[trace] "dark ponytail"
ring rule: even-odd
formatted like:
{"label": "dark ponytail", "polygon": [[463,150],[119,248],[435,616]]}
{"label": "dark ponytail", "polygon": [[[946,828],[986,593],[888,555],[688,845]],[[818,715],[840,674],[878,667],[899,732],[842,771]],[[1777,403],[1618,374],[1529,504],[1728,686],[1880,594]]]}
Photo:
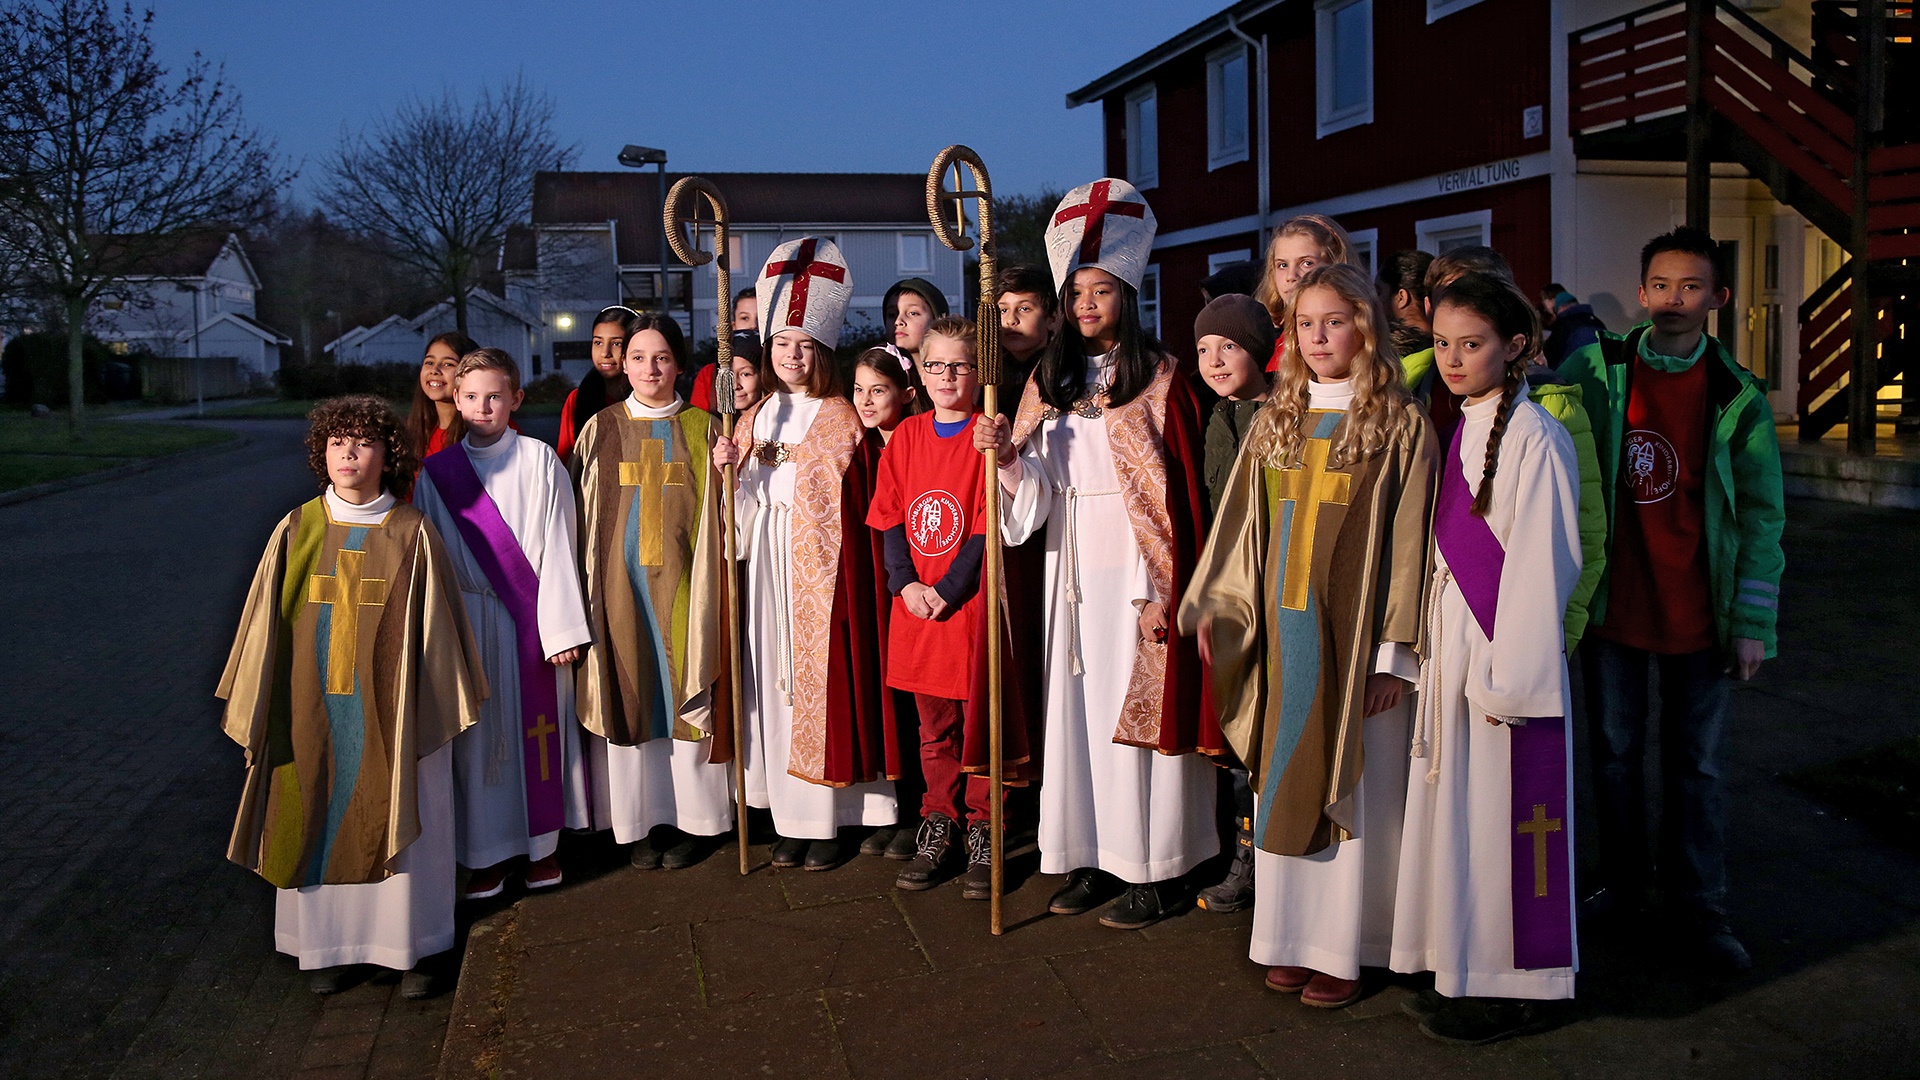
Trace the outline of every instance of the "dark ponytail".
{"label": "dark ponytail", "polygon": [[1522,369],[1510,364],[1506,372],[1496,416],[1488,437],[1482,477],[1476,490],[1471,509],[1472,515],[1484,518],[1489,511],[1494,481],[1498,467],[1499,448],[1511,415],[1513,402],[1520,384]]}

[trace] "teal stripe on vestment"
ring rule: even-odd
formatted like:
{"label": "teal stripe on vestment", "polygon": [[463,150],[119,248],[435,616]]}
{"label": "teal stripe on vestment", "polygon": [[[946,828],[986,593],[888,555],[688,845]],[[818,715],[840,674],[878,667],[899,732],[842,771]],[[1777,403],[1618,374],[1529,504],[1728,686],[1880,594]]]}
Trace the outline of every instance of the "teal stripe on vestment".
{"label": "teal stripe on vestment", "polygon": [[[1280,591],[1284,586],[1284,572],[1275,578],[1272,605],[1277,617],[1275,626],[1281,673],[1281,696],[1278,728],[1266,759],[1266,772],[1254,835],[1265,837],[1281,777],[1288,766],[1310,716],[1321,675],[1321,638],[1316,596],[1310,590],[1305,611],[1289,610],[1280,604]],[[1279,551],[1275,565],[1285,567],[1290,526],[1296,507],[1292,501],[1282,501],[1278,518]]]}
{"label": "teal stripe on vestment", "polygon": [[[638,552],[641,496],[637,488],[631,498],[624,540],[624,556],[637,611],[645,632],[656,656],[656,675],[651,688],[653,701],[649,722],[649,738],[671,738],[674,710],[667,704],[675,696],[670,689],[671,669],[668,660],[663,628],[653,606],[648,569],[640,564]],[[663,465],[674,461],[674,423],[669,419],[655,419],[649,425],[649,437],[661,440]]]}
{"label": "teal stripe on vestment", "polygon": [[[1281,602],[1293,518],[1298,506],[1293,500],[1280,500],[1270,519],[1276,522],[1277,549],[1271,567],[1280,568],[1274,575],[1272,607],[1275,612],[1275,631],[1279,654],[1281,692],[1279,725],[1266,758],[1266,775],[1262,790],[1255,830],[1256,837],[1265,837],[1281,777],[1288,765],[1307,724],[1322,677],[1322,638],[1316,593],[1309,588],[1306,610],[1289,610]],[[1312,438],[1329,438],[1345,414],[1332,411],[1317,419]]]}
{"label": "teal stripe on vestment", "polygon": [[[323,884],[332,845],[352,800],[364,754],[365,730],[364,701],[359,673],[356,668],[353,692],[349,695],[321,694],[328,715],[332,772],[326,820],[308,870],[307,885]],[[316,635],[319,670],[324,677],[330,659],[330,628],[335,605],[318,605]],[[363,551],[368,531],[367,527],[351,527],[342,545],[342,550]],[[357,597],[348,597],[346,603],[357,603]]]}

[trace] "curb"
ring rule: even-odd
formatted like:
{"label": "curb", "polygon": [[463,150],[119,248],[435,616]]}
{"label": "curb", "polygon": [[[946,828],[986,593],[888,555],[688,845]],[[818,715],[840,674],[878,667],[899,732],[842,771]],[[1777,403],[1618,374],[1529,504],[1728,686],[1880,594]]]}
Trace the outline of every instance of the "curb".
{"label": "curb", "polygon": [[436,1080],[484,1079],[491,1074],[490,1060],[505,1027],[504,1011],[518,973],[518,905],[486,915],[470,927],[454,993],[454,999],[436,1072]]}
{"label": "curb", "polygon": [[232,437],[224,441],[82,474],[0,493],[0,508],[80,488],[139,474],[168,465],[248,447],[254,441],[247,434],[235,432]]}

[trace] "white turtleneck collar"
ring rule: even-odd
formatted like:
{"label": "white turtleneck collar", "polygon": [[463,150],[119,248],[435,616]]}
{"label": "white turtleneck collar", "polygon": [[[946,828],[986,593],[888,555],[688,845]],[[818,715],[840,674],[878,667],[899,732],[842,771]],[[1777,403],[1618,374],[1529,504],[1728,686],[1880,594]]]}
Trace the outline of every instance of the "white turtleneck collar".
{"label": "white turtleneck collar", "polygon": [[[1474,423],[1491,423],[1497,414],[1501,395],[1497,393],[1476,404],[1463,404],[1461,410],[1463,421]],[[1529,399],[1527,382],[1522,380],[1512,400],[1516,404]]]}
{"label": "white turtleneck collar", "polygon": [[682,400],[677,394],[668,405],[659,407],[646,405],[634,394],[624,401],[628,417],[632,419],[666,419],[675,416],[684,407]]}
{"label": "white turtleneck collar", "polygon": [[1330,410],[1345,410],[1350,407],[1354,392],[1351,379],[1335,382],[1308,381],[1309,407],[1313,409]]}
{"label": "white turtleneck collar", "polygon": [[361,505],[350,503],[338,495],[330,483],[323,496],[328,513],[336,523],[348,525],[378,525],[396,504],[397,500],[391,492],[384,490],[374,501]]}
{"label": "white turtleneck collar", "polygon": [[462,439],[462,446],[471,457],[484,460],[502,456],[510,452],[519,436],[512,427],[508,427],[496,441],[486,447],[475,447],[471,441],[471,434]]}

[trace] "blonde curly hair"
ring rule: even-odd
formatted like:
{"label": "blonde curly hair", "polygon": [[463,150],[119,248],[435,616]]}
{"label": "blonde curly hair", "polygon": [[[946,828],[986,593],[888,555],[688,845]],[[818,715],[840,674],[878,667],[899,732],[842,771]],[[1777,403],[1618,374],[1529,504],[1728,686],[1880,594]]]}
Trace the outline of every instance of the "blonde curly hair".
{"label": "blonde curly hair", "polygon": [[[1354,399],[1333,436],[1329,465],[1343,468],[1413,437],[1417,430],[1414,400],[1404,387],[1403,367],[1392,343],[1386,316],[1366,272],[1348,263],[1326,263],[1315,268],[1303,277],[1288,310],[1289,321],[1300,299],[1313,289],[1329,289],[1353,309],[1355,325],[1362,345],[1354,360],[1350,377]],[[1289,327],[1275,385],[1264,411],[1271,414],[1273,422],[1259,450],[1276,468],[1298,467],[1308,436],[1303,420],[1310,408],[1310,370],[1299,352],[1299,333]]]}

